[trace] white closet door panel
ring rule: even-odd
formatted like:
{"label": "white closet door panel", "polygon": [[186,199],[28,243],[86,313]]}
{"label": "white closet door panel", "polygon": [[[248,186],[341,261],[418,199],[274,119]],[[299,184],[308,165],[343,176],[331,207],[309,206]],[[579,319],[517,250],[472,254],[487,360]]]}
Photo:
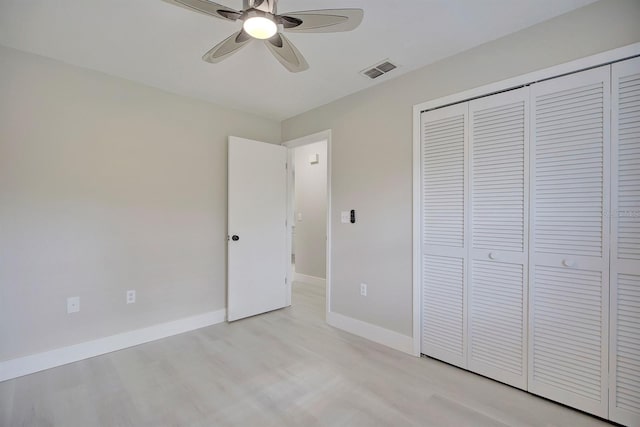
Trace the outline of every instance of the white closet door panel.
{"label": "white closet door panel", "polygon": [[464,260],[461,258],[445,257],[425,255],[423,259],[423,279],[422,310],[423,314],[422,339],[422,353],[465,368],[464,291]]}
{"label": "white closet door panel", "polygon": [[[523,252],[524,246],[525,187],[524,182],[525,154],[524,149],[525,127],[525,100],[521,90],[501,96],[497,95],[470,104],[471,126],[470,140],[472,152],[471,170],[472,234],[472,248],[489,249]],[[495,121],[501,115],[505,115],[505,121]]]}
{"label": "white closet door panel", "polygon": [[467,148],[468,106],[463,104],[423,113],[421,125],[422,139],[422,231],[422,333],[421,352],[461,367],[466,367],[466,327],[465,323],[466,273],[465,221],[467,198],[467,170],[465,154]]}
{"label": "white closet door panel", "polygon": [[531,135],[531,241],[529,275],[529,377],[528,386],[530,391],[603,417],[608,416],[608,365],[609,273],[609,206],[610,74],[607,66],[531,85]]}
{"label": "white closet door panel", "polygon": [[612,333],[616,340],[612,342],[612,360],[611,419],[618,422],[629,425],[640,425],[640,274],[619,274],[612,278],[616,284],[616,295],[613,299],[615,307],[613,308],[614,314],[612,321],[616,328]]}
{"label": "white closet door panel", "polygon": [[[532,391],[590,412],[597,412],[602,395],[602,379],[606,374],[606,366],[603,370],[601,348],[605,345],[602,330],[604,310],[601,294],[602,282],[602,273],[598,271],[585,271],[554,267],[536,266],[533,280],[535,291],[532,297],[531,315],[533,324],[532,341],[531,385],[535,387]],[[591,404],[586,406],[582,400],[587,400]]]}
{"label": "white closet door panel", "polygon": [[423,180],[423,238],[425,244],[437,246],[441,245],[464,248],[464,220],[465,178],[464,171],[465,163],[466,107],[461,110],[457,108],[452,111],[444,109],[423,114],[422,131],[423,140],[422,144]]}
{"label": "white closet door panel", "polygon": [[523,284],[525,276],[522,264],[511,264],[488,261],[472,260],[471,273],[469,316],[469,369],[517,387],[526,388],[526,376],[524,326],[523,320],[524,302]]}
{"label": "white closet door panel", "polygon": [[469,102],[470,129],[469,133],[470,171],[470,250],[468,326],[469,342],[468,365],[471,370],[520,388],[526,388],[526,317],[527,296],[528,200],[528,142],[529,88],[523,88]]}
{"label": "white closet door panel", "polygon": [[[615,128],[615,143],[616,185],[615,224],[617,257],[621,259],[640,260],[640,72],[634,74],[614,77],[617,87],[614,109],[618,107],[614,118]],[[638,71],[638,59],[629,63],[616,64],[619,68],[624,66],[630,71]],[[635,65],[636,70],[630,69]]]}
{"label": "white closet door panel", "polygon": [[610,389],[610,419],[626,425],[640,425],[640,59],[634,59],[612,65],[612,95],[612,192],[611,305],[610,359],[611,384]]}
{"label": "white closet door panel", "polygon": [[590,71],[533,85],[535,108],[533,112],[535,140],[535,252],[603,257],[605,194],[605,158],[604,133],[608,130],[605,100],[609,97],[608,67]]}

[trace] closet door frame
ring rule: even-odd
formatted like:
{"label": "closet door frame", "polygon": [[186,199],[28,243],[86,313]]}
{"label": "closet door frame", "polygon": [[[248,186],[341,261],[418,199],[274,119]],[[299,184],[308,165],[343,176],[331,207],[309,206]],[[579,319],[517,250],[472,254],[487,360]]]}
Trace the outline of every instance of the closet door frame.
{"label": "closet door frame", "polygon": [[413,329],[413,355],[419,357],[420,353],[421,333],[421,285],[422,281],[421,264],[422,255],[420,246],[422,238],[421,229],[422,214],[421,207],[421,113],[430,110],[488,95],[524,86],[536,82],[625,59],[640,55],[640,42],[639,42],[543,69],[457,93],[416,104],[413,108],[413,249]]}

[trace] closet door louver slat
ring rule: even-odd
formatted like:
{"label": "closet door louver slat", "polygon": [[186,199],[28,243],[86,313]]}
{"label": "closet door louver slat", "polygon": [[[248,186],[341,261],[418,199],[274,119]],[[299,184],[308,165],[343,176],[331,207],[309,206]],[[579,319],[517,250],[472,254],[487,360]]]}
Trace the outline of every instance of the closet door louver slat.
{"label": "closet door louver slat", "polygon": [[465,357],[466,351],[465,303],[466,291],[465,221],[467,186],[465,158],[467,139],[467,105],[457,105],[422,114],[421,123],[422,142],[421,146],[422,206],[422,327],[421,352],[433,357],[461,367],[466,367]]}
{"label": "closet door louver slat", "polygon": [[529,355],[528,384],[530,391],[602,417],[608,416],[608,371],[609,221],[607,212],[609,204],[609,133],[610,79],[609,66],[595,69],[531,85],[531,124],[532,128],[531,155],[531,199],[532,203],[530,235]]}
{"label": "closet door louver slat", "polygon": [[610,393],[610,419],[629,426],[640,425],[640,59],[633,59],[612,65],[612,171],[612,208],[611,293],[610,372],[611,376]]}
{"label": "closet door louver slat", "polygon": [[525,149],[528,145],[528,99],[529,88],[523,88],[469,102],[470,129],[469,134],[470,168],[470,230],[471,246],[470,251],[468,323],[469,345],[468,363],[469,369],[514,386],[526,389],[526,353],[527,261],[526,252],[528,248],[528,154]]}

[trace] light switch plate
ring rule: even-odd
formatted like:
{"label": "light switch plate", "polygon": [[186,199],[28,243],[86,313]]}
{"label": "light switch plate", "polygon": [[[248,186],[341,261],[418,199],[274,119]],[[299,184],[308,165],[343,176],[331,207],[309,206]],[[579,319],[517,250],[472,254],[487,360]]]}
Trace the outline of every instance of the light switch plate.
{"label": "light switch plate", "polygon": [[368,285],[365,283],[361,283],[360,286],[360,295],[363,296],[367,296],[367,291]]}

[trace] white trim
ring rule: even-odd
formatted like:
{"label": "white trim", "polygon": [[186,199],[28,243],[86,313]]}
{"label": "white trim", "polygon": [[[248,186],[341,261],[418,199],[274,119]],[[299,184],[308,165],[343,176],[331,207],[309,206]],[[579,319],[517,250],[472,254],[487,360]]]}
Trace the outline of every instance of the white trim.
{"label": "white trim", "polygon": [[421,111],[432,109],[486,95],[510,89],[575,72],[626,59],[635,56],[640,55],[640,42],[572,61],[532,72],[458,93],[414,105],[414,121],[416,113],[419,115]]}
{"label": "white trim", "polygon": [[[327,141],[327,195],[326,208],[327,212],[326,225],[326,269],[325,273],[326,301],[326,312],[328,316],[330,311],[331,291],[331,223],[332,225],[331,216],[332,209],[331,196],[331,174],[332,168],[331,131],[330,129],[302,137],[284,142],[280,145],[286,146],[289,150],[288,160],[290,166],[293,161],[293,149],[297,147],[323,141]],[[293,197],[292,193],[293,189],[293,167],[288,167],[288,195],[287,199],[289,204],[287,217],[288,237],[288,252],[290,257],[292,252],[291,229],[294,220],[293,205],[292,201]],[[294,278],[295,272],[289,269],[287,277],[289,288],[289,305],[291,302],[291,283]]]}
{"label": "white trim", "polygon": [[286,303],[287,307],[291,305],[292,291],[292,282],[295,280],[293,276],[295,272],[293,271],[294,267],[291,264],[293,256],[293,224],[295,223],[294,212],[294,165],[295,161],[294,154],[294,150],[287,148],[287,192],[286,201],[287,205],[286,216],[286,254],[287,258],[286,287],[287,288]]}
{"label": "white trim", "polygon": [[326,279],[318,277],[308,275],[300,274],[302,273],[293,272],[293,282],[297,281],[312,285],[321,286],[326,286]]}
{"label": "white trim", "polygon": [[59,366],[149,342],[190,331],[224,322],[226,318],[226,308],[202,314],[118,334],[44,352],[0,362],[0,382]]}
{"label": "white trim", "polygon": [[421,281],[422,249],[421,238],[422,234],[421,211],[422,198],[421,194],[422,188],[421,157],[422,157],[421,146],[421,112],[414,105],[413,132],[413,197],[412,201],[413,209],[413,233],[413,279],[413,351],[413,355],[419,357],[421,353],[421,340],[420,333],[422,321],[422,314],[421,305],[422,301],[421,292],[422,290],[420,285]]}
{"label": "white trim", "polygon": [[422,111],[428,110],[514,88],[540,81],[621,60],[640,55],[640,42],[632,44],[579,59],[479,87],[414,105],[413,112],[413,252],[413,354],[420,356],[421,304],[421,273],[420,269],[421,261],[421,215],[420,211],[421,195],[421,183],[420,160],[421,154],[420,131],[420,118]]}
{"label": "white trim", "polygon": [[306,145],[325,140],[329,140],[331,137],[331,130],[326,130],[284,142],[281,144],[289,148],[295,148],[301,146]]}
{"label": "white trim", "polygon": [[327,217],[326,224],[327,228],[326,247],[326,269],[325,274],[326,286],[325,307],[327,315],[331,310],[331,277],[332,271],[331,267],[332,263],[331,257],[332,251],[332,199],[331,195],[332,191],[332,154],[331,129],[323,132],[327,139]]}
{"label": "white trim", "polygon": [[369,340],[389,347],[408,354],[413,355],[413,340],[411,336],[407,336],[360,320],[345,316],[335,312],[329,312],[327,315],[327,322],[329,325]]}

